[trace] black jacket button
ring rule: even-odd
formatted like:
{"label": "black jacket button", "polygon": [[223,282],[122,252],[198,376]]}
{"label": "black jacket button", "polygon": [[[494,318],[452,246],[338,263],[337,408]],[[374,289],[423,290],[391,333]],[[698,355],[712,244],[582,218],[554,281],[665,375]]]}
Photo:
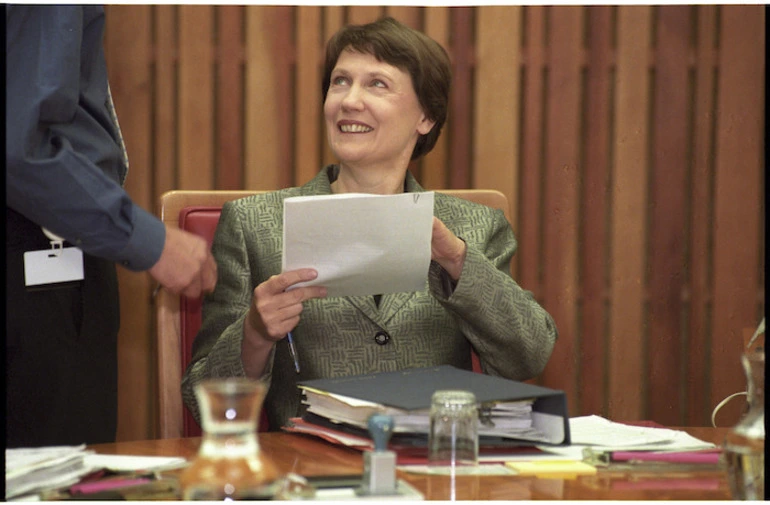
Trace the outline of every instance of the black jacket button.
{"label": "black jacket button", "polygon": [[375,334],[374,338],[376,343],[380,345],[385,345],[389,342],[390,338],[390,337],[386,332],[380,331]]}

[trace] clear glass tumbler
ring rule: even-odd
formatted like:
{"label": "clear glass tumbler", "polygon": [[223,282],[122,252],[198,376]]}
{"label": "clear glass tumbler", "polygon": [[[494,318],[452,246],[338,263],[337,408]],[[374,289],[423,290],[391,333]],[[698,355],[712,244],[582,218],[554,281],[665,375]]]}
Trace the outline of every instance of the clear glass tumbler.
{"label": "clear glass tumbler", "polygon": [[203,433],[198,455],[179,477],[183,500],[205,500],[210,501],[260,499],[268,499],[274,496],[280,475],[273,463],[260,452],[257,430],[262,406],[267,389],[264,383],[244,378],[208,379],[196,385],[195,391],[200,410]]}
{"label": "clear glass tumbler", "polygon": [[478,411],[475,395],[469,391],[455,390],[440,390],[433,393],[430,413],[429,444],[428,458],[430,466],[440,473],[448,468],[453,473],[472,473],[478,462]]}

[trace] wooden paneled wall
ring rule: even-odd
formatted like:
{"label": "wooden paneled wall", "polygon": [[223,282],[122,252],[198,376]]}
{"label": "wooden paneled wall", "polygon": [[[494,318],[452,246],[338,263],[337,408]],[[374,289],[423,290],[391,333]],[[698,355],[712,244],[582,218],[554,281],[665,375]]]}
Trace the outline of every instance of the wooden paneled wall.
{"label": "wooden paneled wall", "polygon": [[[712,408],[724,397],[746,387],[739,361],[743,330],[755,326],[764,313],[764,194],[765,26],[763,6],[742,5],[598,6],[501,6],[467,7],[116,5],[107,7],[106,49],[113,92],[132,163],[126,188],[140,205],[154,211],[160,194],[171,189],[275,189],[308,181],[325,162],[333,161],[323,132],[320,76],[324,43],[339,27],[389,14],[437,39],[450,52],[454,74],[449,119],[436,149],[410,168],[428,189],[470,187],[501,189],[510,199],[513,226],[520,243],[514,275],[553,314],[561,334],[550,363],[537,382],[567,391],[571,415],[597,414],[616,419],[650,419],[672,425],[707,425]],[[121,271],[122,319],[120,358],[120,440],[154,437],[155,396],[152,280],[146,275]],[[741,408],[737,399],[717,421],[733,424]]]}

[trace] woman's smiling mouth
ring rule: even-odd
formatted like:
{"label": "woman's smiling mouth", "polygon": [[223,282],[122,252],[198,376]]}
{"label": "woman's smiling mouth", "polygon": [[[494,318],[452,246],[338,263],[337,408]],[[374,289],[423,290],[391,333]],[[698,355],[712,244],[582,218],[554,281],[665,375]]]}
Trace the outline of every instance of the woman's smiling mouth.
{"label": "woman's smiling mouth", "polygon": [[346,123],[339,123],[339,130],[344,133],[366,133],[374,130],[372,127],[366,125],[355,123],[356,124]]}

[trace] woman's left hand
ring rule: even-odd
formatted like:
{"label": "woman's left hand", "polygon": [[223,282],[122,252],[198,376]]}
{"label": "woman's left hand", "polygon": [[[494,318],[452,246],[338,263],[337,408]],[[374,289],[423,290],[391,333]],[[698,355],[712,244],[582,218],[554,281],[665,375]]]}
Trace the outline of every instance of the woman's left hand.
{"label": "woman's left hand", "polygon": [[458,281],[463,267],[467,247],[465,242],[459,238],[450,230],[444,224],[441,220],[434,216],[433,220],[431,250],[431,259],[435,261],[445,269],[454,281]]}

